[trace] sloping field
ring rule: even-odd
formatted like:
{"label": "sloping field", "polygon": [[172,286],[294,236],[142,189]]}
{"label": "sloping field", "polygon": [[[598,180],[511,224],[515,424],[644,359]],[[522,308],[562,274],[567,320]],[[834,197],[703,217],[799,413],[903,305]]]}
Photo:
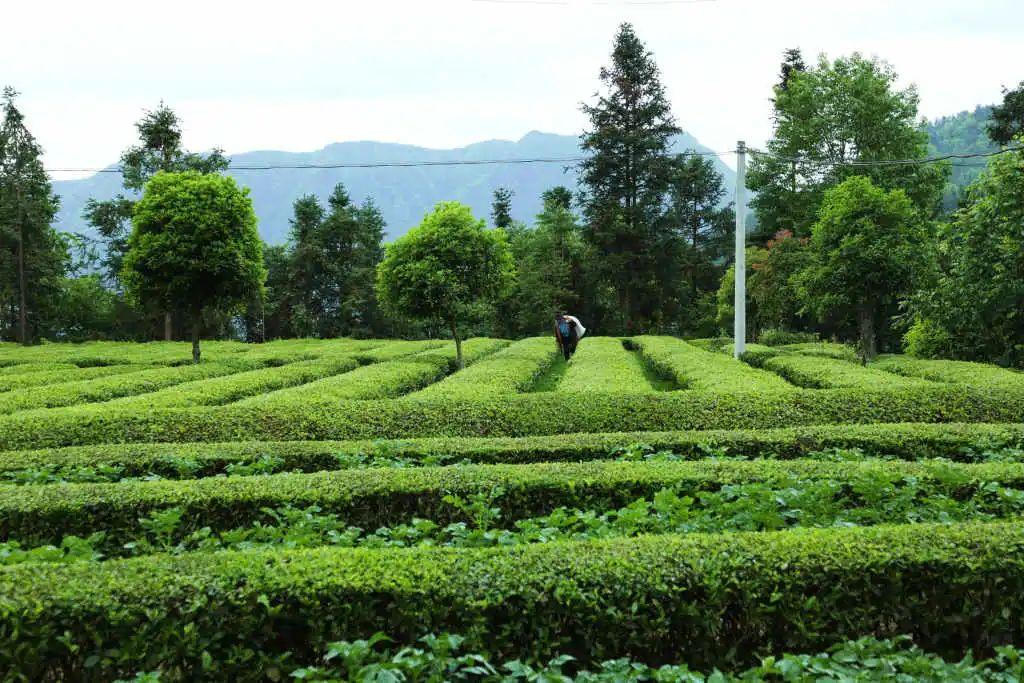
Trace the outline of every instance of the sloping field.
{"label": "sloping field", "polygon": [[[0,362],[0,669],[6,680],[289,680],[407,680],[696,681],[717,667],[721,680],[914,680],[927,664],[935,680],[1014,680],[1019,650],[1000,650],[1002,659],[957,664],[968,652],[985,659],[999,646],[1024,646],[1024,374],[992,366],[889,356],[865,367],[844,346],[822,344],[750,348],[745,361],[671,337],[585,337],[571,363],[562,362],[551,338],[465,341],[466,368],[457,371],[452,343],[443,341],[295,340],[255,345],[210,342],[200,366],[189,365],[189,347],[177,343],[3,346]],[[907,655],[901,643],[866,642],[906,635],[931,654]],[[787,652],[787,675],[758,659]],[[387,633],[395,648],[366,638]],[[847,679],[824,676],[841,663]]]}

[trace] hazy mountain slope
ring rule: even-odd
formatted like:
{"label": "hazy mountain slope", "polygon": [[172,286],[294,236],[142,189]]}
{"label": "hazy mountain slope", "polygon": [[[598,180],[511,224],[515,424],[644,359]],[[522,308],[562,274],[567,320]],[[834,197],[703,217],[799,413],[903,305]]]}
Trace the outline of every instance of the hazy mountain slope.
{"label": "hazy mountain slope", "polygon": [[[230,172],[242,185],[250,187],[262,237],[273,244],[286,240],[294,199],[311,192],[325,200],[336,183],[343,182],[357,203],[371,195],[387,219],[389,237],[399,236],[417,223],[436,202],[455,199],[470,205],[479,217],[489,217],[491,193],[499,185],[514,189],[513,214],[516,219],[529,222],[540,209],[540,193],[558,184],[575,187],[575,169],[566,170],[563,164],[524,164],[328,169],[255,170]],[[313,152],[253,151],[232,156],[233,165],[248,166],[408,161],[472,160],[574,157],[580,155],[576,136],[531,132],[518,141],[490,140],[455,149],[439,150],[408,145],[374,142],[339,142]],[[62,230],[86,232],[80,213],[88,198],[109,199],[120,190],[120,176],[112,173],[101,173],[85,179],[54,182],[54,189],[63,199],[57,227]],[[709,151],[686,133],[676,140],[676,150]],[[735,178],[733,171],[716,158],[715,162],[731,191]]]}
{"label": "hazy mountain slope", "polygon": [[[992,106],[978,106],[972,111],[964,111],[954,115],[942,117],[928,123],[926,127],[934,153],[938,155],[982,153],[997,150],[998,146],[989,139],[985,131],[985,125],[991,115]],[[955,208],[962,195],[965,188],[978,177],[983,170],[987,160],[983,158],[957,161],[958,165],[953,167],[949,186],[944,197],[944,206],[948,209]]]}

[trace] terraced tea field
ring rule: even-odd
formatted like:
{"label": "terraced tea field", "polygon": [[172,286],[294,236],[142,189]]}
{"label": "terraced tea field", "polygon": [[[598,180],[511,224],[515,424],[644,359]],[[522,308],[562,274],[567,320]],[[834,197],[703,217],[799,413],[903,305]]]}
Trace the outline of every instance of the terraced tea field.
{"label": "terraced tea field", "polygon": [[[1024,374],[992,366],[887,356],[864,368],[844,347],[826,344],[750,348],[742,363],[708,341],[642,337],[584,339],[571,364],[560,361],[551,338],[465,341],[467,368],[456,372],[450,341],[296,340],[254,345],[210,341],[202,365],[191,366],[188,346],[174,343],[0,346],[0,566],[0,672],[5,680],[408,680],[665,681],[726,680],[1016,680],[1024,643]],[[883,640],[909,635],[921,650]],[[957,662],[970,651],[986,661]]]}

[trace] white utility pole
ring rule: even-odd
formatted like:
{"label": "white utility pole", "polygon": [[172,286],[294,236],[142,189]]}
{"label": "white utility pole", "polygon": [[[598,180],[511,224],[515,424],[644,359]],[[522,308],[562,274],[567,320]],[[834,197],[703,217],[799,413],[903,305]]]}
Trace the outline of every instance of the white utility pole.
{"label": "white utility pole", "polygon": [[745,252],[746,242],[745,216],[746,212],[745,195],[746,147],[744,141],[738,141],[737,146],[736,186],[735,191],[735,242],[734,279],[735,283],[734,300],[734,355],[737,359],[745,350],[746,318]]}

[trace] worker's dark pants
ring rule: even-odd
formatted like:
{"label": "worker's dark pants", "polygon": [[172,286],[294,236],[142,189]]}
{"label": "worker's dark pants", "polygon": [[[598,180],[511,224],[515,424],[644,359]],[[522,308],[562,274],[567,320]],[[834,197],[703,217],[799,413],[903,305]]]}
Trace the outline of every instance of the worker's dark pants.
{"label": "worker's dark pants", "polygon": [[562,339],[562,348],[565,360],[568,361],[573,353],[575,353],[578,341],[578,338],[574,334]]}

